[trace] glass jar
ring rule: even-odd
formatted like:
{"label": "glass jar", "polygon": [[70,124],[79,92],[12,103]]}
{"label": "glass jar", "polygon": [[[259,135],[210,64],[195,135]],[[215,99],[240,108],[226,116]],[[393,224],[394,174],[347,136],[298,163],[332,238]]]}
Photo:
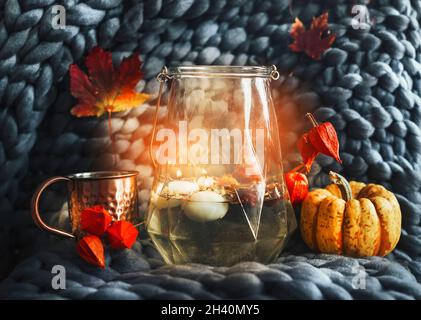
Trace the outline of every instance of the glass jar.
{"label": "glass jar", "polygon": [[159,130],[155,124],[151,144],[152,156],[156,169],[147,219],[147,230],[152,240],[167,263],[198,263],[219,266],[229,266],[241,261],[256,261],[268,263],[276,259],[284,246],[288,236],[296,227],[296,221],[284,181],[277,121],[270,91],[270,80],[280,77],[275,67],[251,66],[181,66],[168,69],[164,68],[157,78],[161,83],[159,102],[162,92],[162,83],[169,82],[168,113]]}

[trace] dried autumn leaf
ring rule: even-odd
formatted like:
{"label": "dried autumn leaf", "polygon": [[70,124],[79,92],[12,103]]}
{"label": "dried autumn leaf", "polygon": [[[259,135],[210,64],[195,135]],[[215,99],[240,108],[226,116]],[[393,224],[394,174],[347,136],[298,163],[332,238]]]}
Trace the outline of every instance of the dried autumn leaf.
{"label": "dried autumn leaf", "polygon": [[76,246],[76,250],[80,257],[90,264],[103,268],[105,267],[104,248],[101,240],[98,236],[94,235],[87,235],[79,240]]}
{"label": "dried autumn leaf", "polygon": [[109,213],[104,207],[100,205],[96,205],[85,209],[81,212],[80,223],[80,228],[85,231],[92,234],[100,236],[104,233],[109,226],[112,220],[112,218]]}
{"label": "dried autumn leaf", "polygon": [[304,133],[298,141],[297,145],[305,165],[307,173],[308,172],[309,172],[313,163],[315,159],[318,154],[318,152],[311,143],[309,137],[307,133]]}
{"label": "dried autumn leaf", "polygon": [[231,175],[223,175],[222,177],[218,178],[217,179],[217,184],[224,187],[227,186],[229,186],[233,188],[237,188],[239,186],[239,182]]}
{"label": "dried autumn leaf", "polygon": [[237,166],[233,173],[233,176],[238,182],[243,183],[258,183],[262,180],[262,176],[259,169],[257,164],[252,164],[254,165]]}
{"label": "dried autumn leaf", "polygon": [[108,52],[99,47],[94,47],[88,55],[85,60],[89,76],[84,73],[77,65],[73,64],[70,68],[70,87],[72,95],[78,99],[78,104],[72,108],[71,113],[77,117],[94,116],[100,116],[106,112],[117,112],[127,110],[135,107],[141,104],[149,98],[149,95],[135,91],[136,86],[143,76],[141,69],[141,62],[137,53],[123,59],[118,68],[114,68],[111,52]]}
{"label": "dried autumn leaf", "polygon": [[309,139],[314,148],[321,153],[334,158],[334,159],[340,163],[342,162],[339,156],[339,143],[336,131],[332,123],[328,122],[324,122],[311,129],[308,134]]}
{"label": "dried autumn leaf", "polygon": [[239,188],[237,191],[237,193],[239,200],[243,206],[255,207],[257,204],[258,199],[258,195],[257,191],[249,188]]}
{"label": "dried autumn leaf", "polygon": [[112,224],[106,231],[110,244],[113,249],[131,248],[135,241],[138,235],[138,230],[129,222],[122,220],[121,221],[117,221]]}
{"label": "dried autumn leaf", "polygon": [[294,42],[289,45],[290,49],[295,52],[304,52],[313,59],[319,60],[322,54],[328,49],[329,49],[335,40],[336,36],[334,34],[330,34],[328,27],[328,11],[318,17],[314,17],[311,24],[310,29],[307,30],[301,21],[297,17],[293,24],[290,33],[294,40]]}
{"label": "dried autumn leaf", "polygon": [[298,172],[292,171],[285,174],[285,179],[291,202],[294,205],[302,202],[306,197],[308,193],[308,180],[305,174]]}

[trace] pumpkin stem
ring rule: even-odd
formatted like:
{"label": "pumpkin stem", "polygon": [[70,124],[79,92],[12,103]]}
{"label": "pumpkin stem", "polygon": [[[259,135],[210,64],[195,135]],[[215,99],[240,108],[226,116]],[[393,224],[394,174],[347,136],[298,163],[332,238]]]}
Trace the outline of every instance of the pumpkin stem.
{"label": "pumpkin stem", "polygon": [[336,184],[340,188],[342,196],[342,198],[346,201],[348,201],[352,199],[352,191],[349,182],[341,175],[335,172],[331,171],[329,173],[329,177],[332,183]]}

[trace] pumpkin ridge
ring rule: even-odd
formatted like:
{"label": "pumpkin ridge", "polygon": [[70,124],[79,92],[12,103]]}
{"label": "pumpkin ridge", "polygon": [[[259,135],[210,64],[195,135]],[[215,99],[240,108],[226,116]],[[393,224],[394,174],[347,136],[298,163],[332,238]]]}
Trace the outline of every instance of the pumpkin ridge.
{"label": "pumpkin ridge", "polygon": [[342,254],[343,249],[341,240],[342,236],[341,232],[343,220],[343,214],[345,206],[345,201],[335,196],[330,196],[322,200],[321,206],[318,212],[319,212],[317,227],[317,233],[316,238],[320,250],[327,253]]}
{"label": "pumpkin ridge", "polygon": [[316,219],[317,224],[316,224],[314,229],[315,239],[316,240],[315,243],[319,251],[323,251],[320,248],[319,239],[318,235],[320,236],[321,231],[319,229],[319,225],[321,222],[319,221],[320,216],[320,212],[322,208],[322,204],[326,201],[330,202],[334,200],[331,199],[335,196],[332,195],[331,196],[327,196],[327,197],[321,200],[316,212],[317,220]]}
{"label": "pumpkin ridge", "polygon": [[344,240],[344,226],[345,226],[344,222],[345,218],[346,202],[345,201],[344,211],[343,209],[342,216],[341,229],[338,238],[338,244],[341,249],[341,254],[345,251]]}
{"label": "pumpkin ridge", "polygon": [[391,208],[392,210],[392,206],[389,201],[379,196],[374,197],[369,199],[373,202],[376,209],[377,215],[380,221],[381,230],[380,235],[380,244],[378,254],[380,256],[384,256],[388,254],[393,248],[393,244],[389,239],[391,235],[392,231],[387,227],[390,227],[390,220],[388,224],[385,220],[383,215],[378,213],[383,211],[384,204],[381,205],[377,202],[383,202],[389,204],[389,212]]}
{"label": "pumpkin ridge", "polygon": [[317,227],[319,212],[320,206],[322,202],[321,200],[317,206],[317,210],[313,218],[312,238],[313,243],[315,251],[320,251],[319,246],[317,240]]}
{"label": "pumpkin ridge", "polygon": [[[378,245],[374,253],[374,256],[379,256],[380,249],[383,238],[381,226],[381,221],[379,216],[377,212],[377,209],[371,198],[360,198],[362,199],[366,199],[372,203],[375,208],[376,214],[379,220],[380,228],[379,238]],[[365,189],[364,187],[362,190]]]}
{"label": "pumpkin ridge", "polygon": [[[362,204],[366,203],[369,204],[373,206],[372,209],[374,209],[374,213],[373,218],[374,216],[377,220],[378,224],[378,238],[375,240],[374,251],[367,255],[369,256],[374,255],[378,255],[380,248],[382,236],[381,238],[381,223],[375,206],[370,199],[364,198],[362,198],[358,200],[360,202],[361,212],[361,219],[359,227],[360,227],[361,233],[361,234],[365,234],[363,230],[365,230],[371,226],[369,225],[363,225],[363,215],[367,214],[367,215],[371,216],[371,212],[369,206],[365,206]],[[364,235],[366,236],[370,235],[368,233]],[[363,241],[367,241],[367,239],[362,239]],[[376,222],[373,223],[376,224]]]}
{"label": "pumpkin ridge", "polygon": [[[360,226],[361,220],[361,210],[360,202],[356,199],[352,199],[346,203],[344,212],[343,223],[343,246],[344,250],[343,250],[346,255],[355,256],[358,254],[358,246],[360,242],[361,234],[361,230]],[[360,211],[358,215],[358,219],[355,218],[356,214],[354,214],[355,210],[355,205],[357,205]],[[352,235],[353,228],[354,226],[357,230],[353,236]],[[354,222],[353,220],[358,220]]]}
{"label": "pumpkin ridge", "polygon": [[314,215],[313,219],[312,238],[314,248],[316,251],[320,251],[316,236],[317,234],[317,227],[319,212],[320,207],[322,202],[328,197],[330,197],[331,196],[326,196],[325,198],[320,201],[319,202],[317,206],[316,212]]}
{"label": "pumpkin ridge", "polygon": [[354,199],[358,202],[359,208],[359,213],[357,225],[358,230],[357,234],[356,238],[357,237],[356,241],[357,245],[357,254],[359,253],[360,245],[363,235],[363,230],[362,232],[361,224],[363,219],[362,218],[362,210],[361,201],[360,203],[359,199]]}
{"label": "pumpkin ridge", "polygon": [[314,238],[317,227],[317,222],[316,217],[317,217],[320,206],[322,200],[331,195],[327,190],[323,189],[315,189],[308,194],[302,205],[301,211],[301,215],[300,228],[303,240],[312,250],[320,251]]}

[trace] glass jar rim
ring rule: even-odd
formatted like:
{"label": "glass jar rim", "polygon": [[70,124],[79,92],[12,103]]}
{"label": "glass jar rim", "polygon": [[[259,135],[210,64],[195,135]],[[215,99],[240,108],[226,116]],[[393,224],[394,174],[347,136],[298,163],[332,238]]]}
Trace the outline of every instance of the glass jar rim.
{"label": "glass jar rim", "polygon": [[229,65],[181,65],[181,66],[168,67],[168,75],[171,77],[262,77],[266,78],[271,76],[274,70],[275,72],[277,67],[271,66],[251,66]]}

